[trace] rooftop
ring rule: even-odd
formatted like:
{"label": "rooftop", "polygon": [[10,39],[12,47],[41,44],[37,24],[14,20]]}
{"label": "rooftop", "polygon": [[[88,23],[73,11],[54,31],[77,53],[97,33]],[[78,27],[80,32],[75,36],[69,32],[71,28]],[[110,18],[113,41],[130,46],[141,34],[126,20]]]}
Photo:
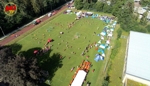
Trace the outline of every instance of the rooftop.
{"label": "rooftop", "polygon": [[130,31],[129,46],[128,48],[127,63],[126,73],[132,75],[143,79],[148,80],[150,81],[150,34],[141,33],[132,31]]}

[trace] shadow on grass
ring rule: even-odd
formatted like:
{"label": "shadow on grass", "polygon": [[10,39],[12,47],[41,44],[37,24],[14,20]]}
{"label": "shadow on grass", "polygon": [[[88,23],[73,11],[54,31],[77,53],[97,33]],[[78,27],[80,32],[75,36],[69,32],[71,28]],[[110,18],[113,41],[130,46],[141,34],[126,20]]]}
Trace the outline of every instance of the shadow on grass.
{"label": "shadow on grass", "polygon": [[[46,80],[49,80],[51,83],[52,78],[55,76],[55,72],[60,68],[63,66],[62,61],[64,57],[58,53],[54,53],[50,56],[52,50],[51,49],[45,53],[44,53],[40,55],[36,56],[33,54],[34,50],[41,50],[41,48],[39,47],[35,47],[37,48],[32,48],[26,51],[21,51],[20,50],[19,55],[24,56],[29,59],[32,58],[37,58],[38,63],[39,67],[43,70],[48,71],[48,76],[43,78]],[[51,86],[49,84],[43,83],[39,86]]]}
{"label": "shadow on grass", "polygon": [[26,51],[20,51],[18,54],[18,55],[23,56],[27,57],[25,58],[30,58],[35,57],[34,52],[34,50],[41,50],[41,48],[39,47],[35,47],[37,48],[32,48]]}
{"label": "shadow on grass", "polygon": [[[42,69],[43,67],[43,69],[48,71],[49,75],[46,79],[47,80],[49,80],[51,84],[52,79],[55,75],[55,72],[60,68],[63,66],[62,61],[64,57],[63,57],[58,53],[54,53],[50,56],[44,55],[43,57],[39,57],[38,61],[39,60],[40,61],[39,64]],[[45,83],[40,86],[50,86]],[[63,58],[60,58],[61,57]]]}
{"label": "shadow on grass", "polygon": [[10,45],[10,46],[12,49],[12,53],[15,54],[16,54],[21,50],[22,46],[21,44],[15,43],[13,44]]}

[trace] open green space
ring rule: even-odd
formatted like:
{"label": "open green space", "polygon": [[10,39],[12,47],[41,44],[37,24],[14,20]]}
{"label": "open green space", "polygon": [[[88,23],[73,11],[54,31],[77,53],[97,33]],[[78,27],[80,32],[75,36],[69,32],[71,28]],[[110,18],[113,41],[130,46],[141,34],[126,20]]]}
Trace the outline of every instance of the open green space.
{"label": "open green space", "polygon": [[145,86],[147,85],[137,82],[136,82],[132,80],[128,79],[127,81],[127,85],[130,86]]}
{"label": "open green space", "polygon": [[[75,71],[77,68],[77,66],[81,64],[83,60],[89,60],[92,64],[93,65],[90,70],[87,76],[86,81],[90,81],[91,82],[91,86],[99,86],[102,84],[103,74],[103,70],[106,60],[97,62],[94,61],[95,55],[95,54],[99,53],[95,49],[95,47],[93,47],[86,52],[84,56],[81,56],[82,53],[89,44],[94,44],[94,43],[99,41],[100,37],[96,35],[101,33],[103,29],[106,24],[102,21],[98,19],[94,19],[90,17],[88,18],[82,18],[78,20],[75,21],[76,15],[74,14],[62,14],[49,21],[40,27],[39,27],[35,30],[24,37],[19,37],[19,40],[14,42],[17,44],[13,46],[13,52],[17,54],[19,54],[28,58],[33,57],[33,51],[36,49],[40,49],[44,48],[45,44],[46,44],[48,39],[50,38],[54,40],[54,41],[47,45],[51,47],[50,51],[49,51],[43,55],[39,56],[37,56],[39,64],[43,69],[48,70],[50,76],[46,79],[51,81],[49,83],[53,86],[65,86],[69,85],[70,81],[71,81]],[[70,29],[68,28],[68,24],[72,23],[73,21],[74,23]],[[75,67],[74,71],[70,72],[71,67]],[[104,43],[106,39],[106,37],[105,36],[105,40],[101,42]],[[64,32],[64,34],[60,34],[60,32]],[[92,72],[93,69],[95,69],[95,72]],[[105,58],[109,57],[107,54]],[[94,32],[97,32],[95,36]],[[62,56],[62,59],[60,59],[60,56]],[[87,59],[86,56],[90,56]],[[47,81],[46,81],[47,85],[49,82]]]}
{"label": "open green space", "polygon": [[126,49],[126,44],[128,36],[128,33],[122,30],[122,36],[121,37],[118,41],[120,42],[121,46],[119,48],[119,52],[118,50],[116,57],[115,55],[114,59],[111,59],[111,64],[110,68],[108,72],[109,80],[110,81],[109,86],[121,86],[122,84],[122,79],[123,77],[122,76],[124,64],[125,53]]}

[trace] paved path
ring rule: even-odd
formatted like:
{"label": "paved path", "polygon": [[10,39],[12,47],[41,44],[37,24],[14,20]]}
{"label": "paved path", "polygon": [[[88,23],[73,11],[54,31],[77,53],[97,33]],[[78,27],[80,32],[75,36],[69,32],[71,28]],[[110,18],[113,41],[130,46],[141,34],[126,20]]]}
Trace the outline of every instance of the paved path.
{"label": "paved path", "polygon": [[[13,35],[11,35],[6,38],[0,41],[0,45],[5,45],[16,38],[15,35],[19,36],[25,33],[26,32],[31,29],[35,26],[33,24],[31,24],[22,29],[21,30],[14,33]],[[59,10],[56,11],[56,14],[62,10],[63,10],[68,7],[65,5],[61,8]],[[45,20],[49,19],[49,17],[48,16],[44,16],[43,18],[40,19],[42,20],[43,23]],[[51,17],[50,17],[51,18]]]}

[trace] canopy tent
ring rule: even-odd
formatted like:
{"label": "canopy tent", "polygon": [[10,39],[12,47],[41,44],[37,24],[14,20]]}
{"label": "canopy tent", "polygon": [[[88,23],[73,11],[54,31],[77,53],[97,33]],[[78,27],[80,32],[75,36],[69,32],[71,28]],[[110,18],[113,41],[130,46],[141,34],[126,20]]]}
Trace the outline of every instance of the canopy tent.
{"label": "canopy tent", "polygon": [[104,21],[107,23],[111,22],[110,21],[110,19],[108,18]]}
{"label": "canopy tent", "polygon": [[80,11],[76,13],[76,16],[80,17],[82,13],[82,11]]}
{"label": "canopy tent", "polygon": [[101,44],[101,40],[99,40],[98,43]]}
{"label": "canopy tent", "polygon": [[85,78],[87,74],[84,70],[79,70],[75,78],[74,79],[74,80],[71,85],[72,86],[82,86],[82,82],[83,83]]}
{"label": "canopy tent", "polygon": [[108,29],[106,32],[107,32],[107,34],[111,32],[112,31]]}
{"label": "canopy tent", "polygon": [[109,37],[113,37],[111,36],[114,34],[110,33],[108,35]]}
{"label": "canopy tent", "polygon": [[114,31],[114,28],[109,29],[112,31]]}
{"label": "canopy tent", "polygon": [[96,55],[96,56],[94,60],[97,62],[100,60],[104,60],[104,59],[101,55],[97,54]]}
{"label": "canopy tent", "polygon": [[104,52],[104,50],[102,49],[100,49],[97,51],[103,54]]}
{"label": "canopy tent", "polygon": [[115,22],[111,25],[116,26],[117,22],[118,21],[113,21]]}
{"label": "canopy tent", "polygon": [[102,53],[102,56],[105,57],[105,55],[106,54]]}
{"label": "canopy tent", "polygon": [[96,35],[99,36],[100,36],[100,34]]}
{"label": "canopy tent", "polygon": [[92,15],[94,13],[92,12],[85,12],[89,15]]}
{"label": "canopy tent", "polygon": [[106,43],[109,44],[110,44],[110,40],[107,40]]}
{"label": "canopy tent", "polygon": [[108,48],[109,44],[105,44],[105,48]]}
{"label": "canopy tent", "polygon": [[104,38],[105,37],[101,36],[101,40],[104,40]]}
{"label": "canopy tent", "polygon": [[104,27],[103,32],[106,32],[108,29],[108,27]]}
{"label": "canopy tent", "polygon": [[95,44],[95,47],[99,46],[99,44]]}
{"label": "canopy tent", "polygon": [[105,49],[107,47],[103,44],[102,43],[99,47],[103,49]]}
{"label": "canopy tent", "polygon": [[73,12],[70,10],[66,10],[67,13]]}
{"label": "canopy tent", "polygon": [[106,34],[106,32],[101,32],[100,34],[103,36],[107,35]]}
{"label": "canopy tent", "polygon": [[93,14],[92,17],[93,18],[97,17]]}

